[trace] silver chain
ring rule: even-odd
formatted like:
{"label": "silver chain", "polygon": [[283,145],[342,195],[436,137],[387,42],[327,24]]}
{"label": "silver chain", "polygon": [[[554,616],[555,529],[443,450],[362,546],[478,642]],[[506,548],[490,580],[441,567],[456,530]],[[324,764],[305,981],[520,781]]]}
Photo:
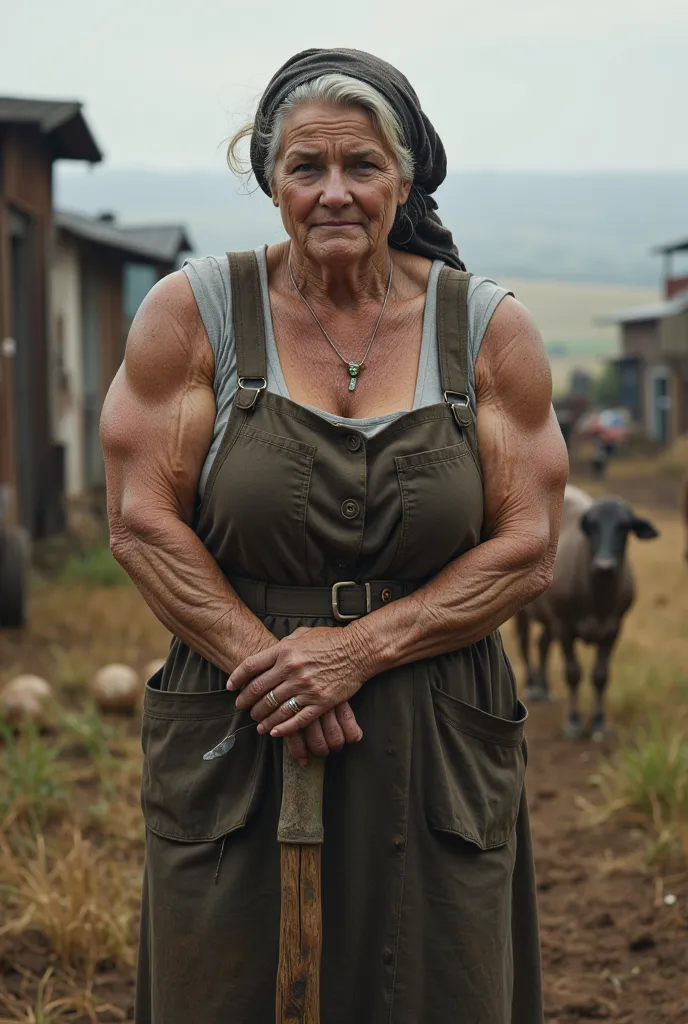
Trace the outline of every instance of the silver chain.
{"label": "silver chain", "polygon": [[293,286],[309,310],[313,318],[324,336],[340,359],[349,367],[355,365],[358,371],[363,368],[366,359],[370,351],[387,304],[391,288],[393,267],[393,262],[390,256],[390,270],[385,297],[369,342],[362,359],[357,363],[345,358],[332,340],[307,299],[295,281],[290,258],[288,262],[289,273]]}

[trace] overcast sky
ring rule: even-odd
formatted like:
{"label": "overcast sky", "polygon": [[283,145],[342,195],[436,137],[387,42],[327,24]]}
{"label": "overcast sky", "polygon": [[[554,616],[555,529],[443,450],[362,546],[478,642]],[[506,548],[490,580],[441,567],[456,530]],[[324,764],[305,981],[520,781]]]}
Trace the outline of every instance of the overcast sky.
{"label": "overcast sky", "polygon": [[410,79],[444,141],[453,170],[688,170],[688,0],[395,0],[31,0],[0,0],[0,94],[81,99],[89,124],[111,167],[143,167],[163,169],[210,169],[222,166],[221,140],[250,114],[255,100],[276,67],[298,50],[314,46],[350,46],[370,50],[398,66]]}

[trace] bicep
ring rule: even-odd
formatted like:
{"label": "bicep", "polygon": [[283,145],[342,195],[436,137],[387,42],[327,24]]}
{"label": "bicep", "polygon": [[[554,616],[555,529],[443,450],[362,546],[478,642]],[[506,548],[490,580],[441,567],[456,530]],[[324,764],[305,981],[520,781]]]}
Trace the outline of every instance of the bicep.
{"label": "bicep", "polygon": [[170,512],[189,523],[192,519],[200,470],[211,443],[216,406],[212,386],[212,354],[184,275],[172,275],[154,288],[138,311],[128,338],[124,361],[106,397],[101,420],[101,437],[105,461],[111,514],[124,523],[141,518],[151,521],[156,514]]}
{"label": "bicep", "polygon": [[558,528],[568,467],[566,448],[551,404],[552,390],[549,363],[538,331],[526,310],[513,299],[505,299],[497,309],[489,325],[476,367],[477,420],[478,442],[484,477],[485,524],[489,535],[513,534],[545,545]]}

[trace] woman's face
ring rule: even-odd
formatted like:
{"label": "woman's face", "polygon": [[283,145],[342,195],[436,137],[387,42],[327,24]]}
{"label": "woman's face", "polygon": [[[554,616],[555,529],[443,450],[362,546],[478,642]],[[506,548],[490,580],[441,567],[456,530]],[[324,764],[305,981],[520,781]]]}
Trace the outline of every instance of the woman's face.
{"label": "woman's face", "polygon": [[309,103],[297,106],[285,120],[281,147],[272,184],[273,201],[279,206],[285,228],[294,243],[308,259],[330,266],[353,264],[385,250],[398,205],[407,201],[411,183],[402,183],[396,158],[382,143],[366,113],[358,108],[345,108],[331,104]]}

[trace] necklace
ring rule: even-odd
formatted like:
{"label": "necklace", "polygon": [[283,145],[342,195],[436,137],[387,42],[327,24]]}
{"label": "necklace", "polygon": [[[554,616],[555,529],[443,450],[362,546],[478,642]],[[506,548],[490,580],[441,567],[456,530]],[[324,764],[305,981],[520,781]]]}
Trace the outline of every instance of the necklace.
{"label": "necklace", "polygon": [[387,304],[390,292],[392,279],[393,263],[390,258],[390,269],[386,293],[383,303],[367,347],[361,360],[357,362],[347,360],[329,336],[309,302],[295,281],[290,260],[288,264],[291,281],[298,294],[309,310],[313,318],[327,341],[338,356],[347,366],[350,379],[348,390],[354,391],[359,374],[364,367],[365,361],[370,351]]}

